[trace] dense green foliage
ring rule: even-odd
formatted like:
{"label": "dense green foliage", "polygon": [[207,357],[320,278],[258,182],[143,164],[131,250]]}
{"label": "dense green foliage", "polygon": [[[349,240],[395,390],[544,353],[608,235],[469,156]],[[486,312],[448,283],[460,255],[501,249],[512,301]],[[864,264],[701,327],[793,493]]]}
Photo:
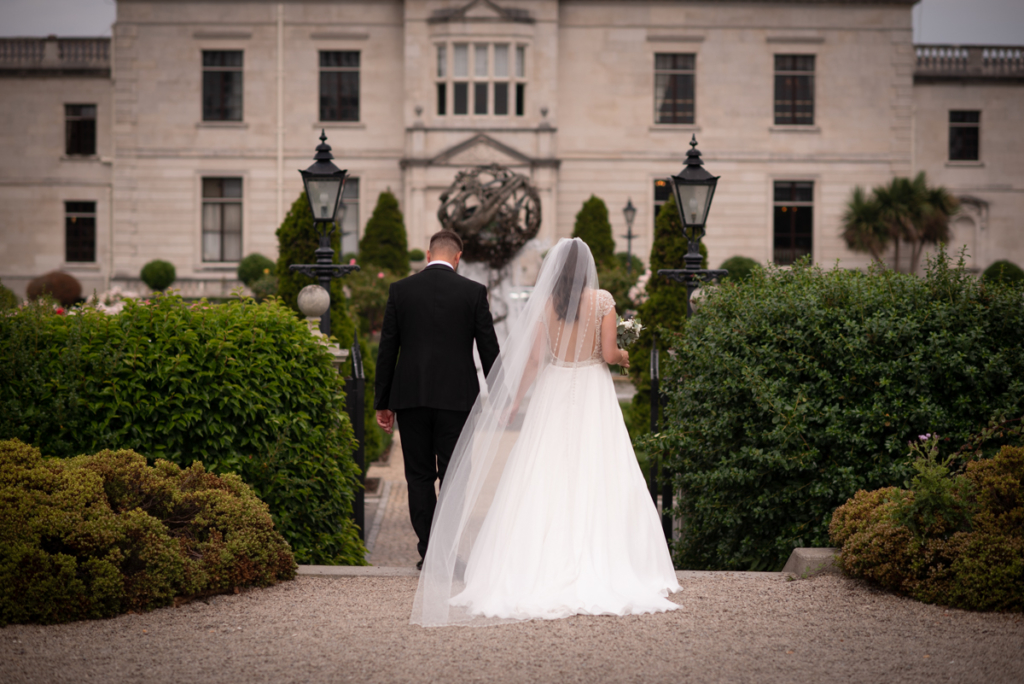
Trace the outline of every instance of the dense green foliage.
{"label": "dense green foliage", "polygon": [[612,267],[616,265],[614,256],[615,244],[612,232],[607,206],[603,200],[592,195],[584,204],[576,216],[572,237],[579,238],[589,246],[598,267]]}
{"label": "dense green foliage", "polygon": [[390,285],[400,278],[389,271],[370,271],[362,270],[351,274],[345,279],[345,287],[349,294],[352,305],[358,315],[361,333],[367,335],[381,330],[389,292]]}
{"label": "dense green foliage", "polygon": [[906,490],[889,487],[869,492],[859,490],[853,498],[834,512],[830,528],[833,542],[842,547],[837,564],[844,572],[929,603],[974,610],[1024,611],[1024,447],[1005,446],[992,458],[968,462],[964,474],[951,475],[947,466],[952,459],[940,460],[935,442],[927,453],[917,448],[918,458],[914,463],[917,473]]}
{"label": "dense green foliage", "polygon": [[144,265],[141,271],[140,277],[143,282],[154,291],[160,291],[164,290],[172,284],[176,277],[175,267],[167,261],[159,260],[153,260]]}
{"label": "dense green foliage", "polygon": [[261,254],[254,253],[243,258],[239,265],[237,272],[238,278],[247,286],[251,288],[256,281],[265,276],[271,276],[275,275],[276,269],[276,265],[273,261]]}
{"label": "dense green foliage", "polygon": [[287,543],[275,529],[267,507],[236,474],[214,475],[197,462],[185,470],[163,459],[150,468],[143,456],[131,451],[108,451],[66,459],[42,458],[38,450],[16,440],[0,441],[0,495],[4,512],[0,519],[0,625],[29,622],[52,623],[91,618],[107,618],[129,610],[146,610],[171,604],[175,598],[221,593],[246,585],[266,586],[295,576],[296,565]]}
{"label": "dense green foliage", "polygon": [[608,291],[614,297],[617,314],[622,315],[628,311],[635,310],[636,305],[630,297],[630,293],[645,270],[641,261],[636,257],[632,257],[633,269],[629,270],[626,265],[630,263],[625,253],[620,253],[607,265],[600,265],[597,269],[600,287]]}
{"label": "dense green foliage", "polygon": [[425,252],[422,250],[417,248],[409,251],[409,261],[425,261]]}
{"label": "dense green foliage", "polygon": [[668,427],[647,446],[670,454],[685,532],[675,550],[678,567],[698,569],[779,569],[794,547],[826,546],[831,512],[856,492],[900,484],[911,470],[905,444],[922,433],[938,433],[960,444],[995,415],[1019,415],[1024,407],[1024,349],[1018,336],[1024,327],[1023,287],[987,286],[940,251],[922,278],[876,267],[871,273],[820,269],[802,261],[789,270],[759,269],[740,287],[726,283],[710,293],[683,333],[672,335],[673,358],[664,370],[670,401],[665,413]]}
{"label": "dense green foliage", "polygon": [[1012,262],[1005,260],[999,260],[990,265],[981,275],[984,280],[992,282],[1002,280],[1012,283],[1019,283],[1024,282],[1024,270]]}
{"label": "dense green foliage", "polygon": [[[637,315],[644,327],[639,339],[630,349],[630,366],[629,373],[637,390],[633,398],[630,429],[632,435],[648,434],[650,427],[650,355],[655,339],[659,337],[661,328],[679,331],[686,323],[686,288],[656,274],[659,269],[680,269],[685,267],[684,256],[689,250],[673,196],[662,207],[656,220],[655,237],[649,261],[651,274],[646,286],[647,299],[639,306]],[[703,258],[701,268],[708,268],[707,248],[702,242],[699,248]],[[664,353],[666,345],[659,341],[659,347]]]}
{"label": "dense green foliage", "polygon": [[753,259],[741,256],[734,256],[723,262],[719,268],[727,270],[728,274],[723,280],[729,280],[741,282],[747,279],[754,270],[761,267],[760,263]]}
{"label": "dense green foliage", "polygon": [[381,193],[373,213],[366,226],[364,235],[359,244],[359,263],[368,270],[381,269],[393,272],[400,277],[408,275],[410,258],[404,221],[397,199],[389,190]]}
{"label": "dense green foliage", "polygon": [[0,311],[8,309],[16,308],[19,302],[14,292],[5,286],[0,281]]}
{"label": "dense green foliage", "polygon": [[302,563],[363,564],[364,549],[350,520],[357,480],[352,432],[345,410],[344,381],[331,366],[331,356],[294,314],[276,300],[257,305],[250,299],[232,300],[224,304],[189,303],[177,296],[158,295],[149,305],[128,299],[121,314],[108,316],[87,307],[74,315],[62,316],[39,304],[0,318],[0,439],[18,438],[52,456],[69,457],[106,448],[133,449],[150,459],[165,458],[186,468],[198,459],[213,473],[238,473],[269,506],[277,527]]}

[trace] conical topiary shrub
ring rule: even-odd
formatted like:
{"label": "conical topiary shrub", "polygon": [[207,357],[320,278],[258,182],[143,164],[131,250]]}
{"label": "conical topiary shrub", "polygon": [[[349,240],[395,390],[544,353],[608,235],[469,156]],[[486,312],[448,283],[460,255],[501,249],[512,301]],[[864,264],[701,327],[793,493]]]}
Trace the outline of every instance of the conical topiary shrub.
{"label": "conical topiary shrub", "polygon": [[399,208],[397,199],[389,190],[381,193],[373,213],[366,226],[365,233],[359,245],[360,251],[359,260],[360,264],[371,265],[391,272],[401,277],[409,274],[409,257],[407,240],[403,216]]}
{"label": "conical topiary shrub", "polygon": [[607,207],[603,200],[593,195],[583,205],[581,210],[577,213],[573,236],[582,239],[590,248],[598,267],[604,266],[613,268],[616,264],[614,254],[615,244],[612,234]]}
{"label": "conical topiary shrub", "polygon": [[[686,288],[657,274],[659,269],[680,269],[685,267],[684,256],[688,250],[688,243],[684,235],[673,196],[662,206],[656,221],[655,237],[650,256],[650,277],[646,285],[647,300],[637,309],[643,328],[639,340],[630,348],[630,375],[637,390],[632,403],[630,430],[634,436],[648,432],[650,428],[650,353],[660,327],[679,331],[686,322]],[[700,251],[703,258],[701,268],[708,268],[707,247],[701,242]],[[659,347],[664,351],[665,345],[659,341]]]}

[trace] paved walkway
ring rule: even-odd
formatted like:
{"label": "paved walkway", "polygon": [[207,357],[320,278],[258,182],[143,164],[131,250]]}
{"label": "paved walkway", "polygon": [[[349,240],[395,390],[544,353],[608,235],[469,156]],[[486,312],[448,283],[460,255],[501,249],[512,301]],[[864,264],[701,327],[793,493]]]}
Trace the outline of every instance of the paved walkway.
{"label": "paved walkway", "polygon": [[[381,477],[380,508],[375,508],[372,523],[369,510],[367,511],[368,531],[366,540],[369,553],[368,560],[372,565],[380,567],[414,567],[420,559],[416,546],[417,539],[410,522],[408,504],[408,492],[404,474],[404,463],[399,430],[395,430],[388,462],[384,465],[373,462],[367,472],[367,477]],[[379,523],[376,532],[373,527]]]}

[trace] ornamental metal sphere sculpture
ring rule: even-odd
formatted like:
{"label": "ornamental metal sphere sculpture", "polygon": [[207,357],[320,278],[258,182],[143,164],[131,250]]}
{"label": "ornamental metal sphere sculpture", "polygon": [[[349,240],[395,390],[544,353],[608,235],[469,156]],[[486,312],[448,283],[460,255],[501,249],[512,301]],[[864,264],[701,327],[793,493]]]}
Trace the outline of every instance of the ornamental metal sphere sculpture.
{"label": "ornamental metal sphere sculpture", "polygon": [[463,259],[469,262],[486,262],[491,268],[499,270],[506,266],[523,246],[537,235],[541,224],[541,204],[539,195],[527,177],[497,164],[459,172],[451,186],[440,197],[441,205],[438,211],[438,218],[444,227],[457,233],[464,242]]}

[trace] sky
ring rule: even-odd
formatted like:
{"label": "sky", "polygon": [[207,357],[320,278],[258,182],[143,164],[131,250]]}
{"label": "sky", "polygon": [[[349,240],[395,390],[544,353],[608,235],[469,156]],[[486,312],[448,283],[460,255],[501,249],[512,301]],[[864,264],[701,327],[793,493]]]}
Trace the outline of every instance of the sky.
{"label": "sky", "polygon": [[[919,44],[1024,45],[1024,0],[922,0],[913,8],[914,42]],[[63,37],[81,37],[108,36],[116,13],[115,0],[0,0],[0,37],[57,35]]]}

